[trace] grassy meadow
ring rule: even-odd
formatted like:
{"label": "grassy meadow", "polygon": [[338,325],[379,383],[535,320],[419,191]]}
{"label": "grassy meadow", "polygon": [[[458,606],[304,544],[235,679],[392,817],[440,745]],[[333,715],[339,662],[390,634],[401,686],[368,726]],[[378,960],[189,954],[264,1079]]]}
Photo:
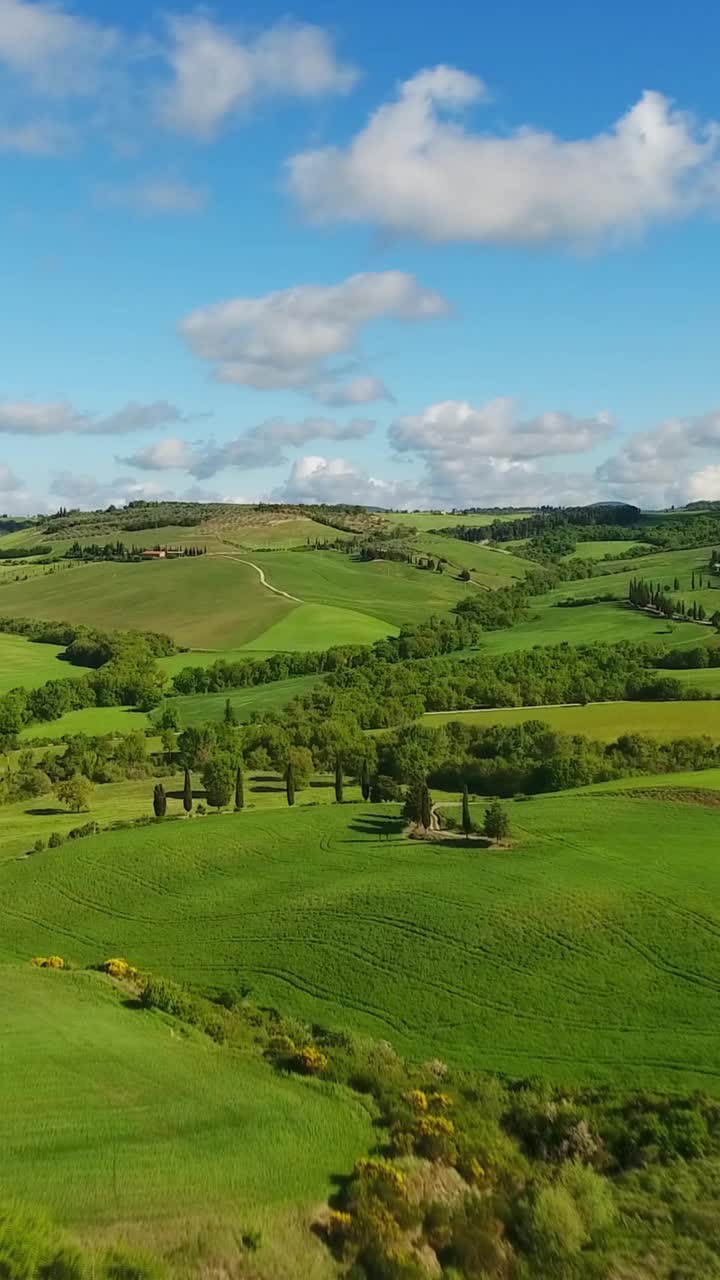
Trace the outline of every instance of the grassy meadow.
{"label": "grassy meadow", "polygon": [[0,696],[15,687],[35,688],[51,680],[63,679],[86,674],[86,669],[59,660],[64,649],[57,646],[32,642],[24,637],[0,632]]}
{"label": "grassy meadow", "polygon": [[[349,1167],[373,1144],[370,1116],[349,1094],[313,1081],[276,1074],[255,1057],[217,1046],[199,1033],[180,1034],[164,1016],[132,1007],[111,981],[98,974],[37,971],[29,966],[0,968],[0,1001],[3,1011],[4,1051],[0,1058],[0,1086],[4,1100],[0,1130],[6,1172],[13,1171],[6,1191],[30,1203],[42,1203],[58,1222],[100,1235],[120,1222],[148,1243],[173,1236],[192,1238],[192,1225],[227,1222],[246,1230],[271,1230],[298,1251],[303,1273],[319,1278],[332,1273],[328,1256],[307,1228],[312,1210],[330,1193],[332,1173]],[[291,1258],[279,1256],[275,1275],[293,1277]]]}
{"label": "grassy meadow", "polygon": [[37,722],[22,730],[19,736],[22,742],[28,742],[34,739],[60,739],[67,735],[84,734],[91,736],[99,736],[116,733],[125,734],[150,727],[151,721],[149,715],[130,707],[111,706],[86,708],[69,712],[53,721]]}
{"label": "grassy meadow", "polygon": [[398,626],[357,610],[318,603],[299,605],[255,639],[245,645],[245,653],[253,657],[258,653],[321,650],[337,645],[352,644],[370,644],[391,634],[397,634]]}
{"label": "grassy meadow", "polygon": [[682,737],[701,735],[720,741],[720,704],[713,701],[645,702],[623,701],[552,707],[525,707],[429,713],[422,717],[422,723],[435,727],[455,721],[488,727],[492,725],[511,726],[532,720],[545,722],[554,730],[606,741],[616,740],[623,733],[638,733],[666,740]]}
{"label": "grassy meadow", "polygon": [[182,727],[222,720],[228,699],[239,723],[249,722],[254,712],[280,711],[294,698],[302,696],[318,683],[320,676],[311,675],[291,678],[249,688],[218,693],[196,694],[172,698],[171,706],[177,710]]}
{"label": "grassy meadow", "polygon": [[513,847],[487,851],[458,839],[415,841],[404,838],[393,808],[351,805],[251,813],[106,834],[66,845],[57,851],[0,864],[0,955],[5,962],[25,962],[31,954],[57,952],[80,966],[117,953],[207,991],[248,984],[259,1003],[276,1005],[301,1017],[386,1037],[407,1053],[519,1075],[720,1092],[720,1035],[715,1014],[720,983],[720,867],[716,855],[717,808],[678,800],[602,794],[539,797],[511,805]]}
{"label": "grassy meadow", "polygon": [[620,540],[594,540],[578,543],[575,551],[567,554],[560,558],[565,561],[575,558],[591,560],[602,560],[607,556],[615,557],[629,551],[642,551],[649,550],[651,544],[643,543],[636,540]]}
{"label": "grassy meadow", "polygon": [[[712,628],[694,622],[668,622],[629,608],[621,603],[610,602],[574,608],[553,607],[542,597],[530,602],[531,618],[510,628],[486,633],[482,648],[490,654],[508,652],[539,646],[563,644],[614,643],[622,641],[657,644],[665,648],[693,647],[702,644],[717,645],[717,636]],[[602,583],[603,579],[591,580]]]}

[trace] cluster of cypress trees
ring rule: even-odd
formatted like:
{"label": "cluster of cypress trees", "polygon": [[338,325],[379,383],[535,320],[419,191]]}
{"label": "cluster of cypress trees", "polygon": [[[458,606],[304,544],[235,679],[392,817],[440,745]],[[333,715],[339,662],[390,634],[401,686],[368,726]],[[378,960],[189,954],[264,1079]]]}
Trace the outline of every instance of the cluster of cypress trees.
{"label": "cluster of cypress trees", "polygon": [[[704,606],[696,601],[689,605],[683,600],[677,600],[665,593],[660,584],[656,586],[641,579],[632,579],[629,584],[628,599],[631,604],[638,608],[652,608],[667,617],[681,617],[703,622],[707,616]],[[693,588],[695,583],[693,574]]]}

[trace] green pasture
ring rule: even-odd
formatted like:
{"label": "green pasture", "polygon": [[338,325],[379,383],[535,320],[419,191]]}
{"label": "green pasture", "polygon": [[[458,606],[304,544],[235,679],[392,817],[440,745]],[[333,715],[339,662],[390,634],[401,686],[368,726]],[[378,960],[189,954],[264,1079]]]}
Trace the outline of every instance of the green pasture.
{"label": "green pasture", "polygon": [[269,684],[217,693],[204,693],[174,697],[169,704],[178,711],[182,727],[222,720],[228,699],[239,722],[244,723],[250,720],[254,712],[280,711],[294,698],[302,696],[318,683],[320,678],[316,674],[280,680]]}
{"label": "green pasture", "polygon": [[291,516],[273,513],[259,518],[255,512],[240,518],[218,517],[210,522],[210,527],[229,544],[249,550],[275,549],[301,547],[310,543],[351,539],[352,534],[323,524],[305,516]]}
{"label": "green pasture", "polygon": [[[393,806],[344,805],[235,815],[105,834],[34,857],[0,864],[0,956],[9,963],[25,962],[30,954],[55,952],[82,966],[114,953],[208,991],[248,984],[256,1000],[327,1025],[358,1029],[387,1039],[415,1058],[435,1057],[519,1076],[620,1083],[637,1088],[720,1089],[720,1034],[716,1014],[720,982],[720,868],[717,856],[717,807],[666,799],[603,794],[536,797],[530,802],[510,804],[513,845],[489,850],[457,838],[408,841]],[[32,1107],[37,1056],[33,1070],[14,1072]],[[5,1108],[5,1124],[15,1124],[12,1106]]]}
{"label": "green pasture", "polygon": [[[284,1248],[300,1250],[294,1264],[315,1278],[333,1273],[308,1228],[311,1212],[330,1194],[332,1175],[347,1170],[373,1144],[370,1116],[349,1093],[314,1081],[276,1074],[256,1056],[217,1046],[199,1033],[182,1033],[164,1016],[130,1006],[123,992],[100,974],[36,970],[27,966],[0,968],[4,1050],[0,1058],[0,1087],[4,1099],[0,1128],[3,1156],[3,1195],[42,1205],[62,1224],[97,1233],[121,1223],[151,1240],[176,1243],[202,1223],[232,1223],[242,1230],[280,1227],[290,1237]],[[275,1274],[287,1278],[299,1274],[281,1257]],[[95,962],[109,958],[101,950]]]}
{"label": "green pasture", "polygon": [[712,701],[646,702],[621,701],[552,707],[525,707],[429,713],[422,717],[422,723],[435,727],[455,721],[481,727],[495,725],[509,726],[524,723],[530,720],[541,721],[557,731],[611,742],[626,733],[640,733],[666,740],[689,736],[705,735],[720,741],[720,703]]}
{"label": "green pasture", "polygon": [[655,643],[666,648],[679,648],[718,643],[713,628],[690,622],[668,622],[629,608],[618,602],[567,608],[549,606],[543,597],[530,602],[531,619],[510,628],[486,633],[483,637],[482,648],[489,653],[503,653],[532,647],[562,644],[616,643],[625,640],[640,643]]}
{"label": "green pasture", "polygon": [[662,671],[662,675],[677,679],[688,689],[694,689],[720,696],[720,667],[709,667],[695,669]]}
{"label": "green pasture", "polygon": [[[620,598],[626,598],[630,578],[637,577],[658,584],[671,595],[690,603],[695,599],[711,612],[720,607],[720,574],[712,577],[713,586],[691,591],[692,574],[702,574],[704,582],[711,577],[707,569],[712,547],[702,547],[697,549],[664,551],[625,562],[620,566],[607,565],[610,572],[604,572],[595,577],[562,583],[546,596],[549,600],[580,598],[613,592]],[[582,556],[585,544],[578,544],[576,556]],[[677,576],[680,588],[675,591],[674,580]]]}
{"label": "green pasture", "polygon": [[0,588],[0,614],[45,619],[56,619],[112,630],[131,628],[162,631],[171,635],[178,643],[197,648],[236,648],[257,637],[294,607],[291,602],[262,587],[255,569],[231,559],[201,557],[136,564],[90,564]]}
{"label": "green pasture", "polygon": [[0,695],[15,687],[35,688],[49,681],[87,674],[86,669],[59,660],[63,651],[62,647],[31,642],[24,637],[0,632]]}

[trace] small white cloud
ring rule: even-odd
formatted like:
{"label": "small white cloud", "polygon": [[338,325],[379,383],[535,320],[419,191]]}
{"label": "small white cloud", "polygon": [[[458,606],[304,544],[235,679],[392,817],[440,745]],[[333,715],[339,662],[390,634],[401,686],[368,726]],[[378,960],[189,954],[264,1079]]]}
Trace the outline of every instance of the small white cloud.
{"label": "small white cloud", "polygon": [[131,403],[116,412],[105,417],[87,414],[64,402],[41,403],[25,401],[11,402],[0,402],[0,434],[39,436],[66,434],[119,435],[188,420],[177,407],[166,401],[159,401],[146,404]]}
{"label": "small white cloud", "polygon": [[315,418],[293,423],[280,419],[267,420],[243,435],[223,442],[207,441],[196,442],[191,446],[176,437],[169,437],[118,461],[139,469],[151,471],[182,470],[198,478],[208,478],[227,468],[250,470],[281,465],[287,460],[282,451],[284,447],[299,447],[313,439],[329,439],[337,441],[347,441],[365,438],[374,428],[374,423],[365,419],[356,419],[343,426],[327,419]]}
{"label": "small white cloud", "polygon": [[346,147],[333,146],[297,154],[289,163],[290,188],[309,218],[318,222],[344,221],[372,223],[394,234],[408,234],[432,241],[473,241],[505,244],[588,243],[641,231],[651,223],[683,217],[703,207],[717,206],[720,195],[720,125],[715,121],[698,122],[658,92],[645,92],[634,106],[605,132],[570,141],[527,126],[512,134],[471,131],[452,118],[459,109],[482,99],[485,87],[480,81],[448,66],[423,71],[402,85],[396,99],[380,107]]}
{"label": "small white cloud", "polygon": [[162,91],[159,101],[160,119],[172,128],[204,138],[211,137],[226,119],[261,98],[273,96],[312,98],[349,91],[358,77],[355,69],[338,61],[327,31],[309,24],[285,22],[270,28],[251,39],[243,39],[231,30],[201,15],[172,17],[169,22],[170,42],[167,53],[173,76],[172,83]]}
{"label": "small white cloud", "polygon": [[107,186],[98,188],[97,194],[98,201],[105,205],[123,208],[142,215],[183,215],[199,213],[206,208],[208,201],[208,193],[206,189],[181,182],[154,180],[147,180],[123,186]]}
{"label": "small white cloud", "polygon": [[110,58],[119,52],[123,40],[116,29],[71,13],[60,3],[30,3],[25,0],[0,0],[0,63],[17,74],[25,76],[34,91],[53,96],[84,96],[98,91],[104,68]]}
{"label": "small white cloud", "polygon": [[420,285],[413,276],[397,271],[355,275],[335,286],[304,285],[254,298],[239,298],[199,308],[183,319],[179,330],[194,353],[212,365],[217,380],[260,389],[301,389],[327,403],[333,391],[338,398],[331,403],[367,403],[370,397],[388,398],[387,388],[375,378],[356,378],[343,382],[343,371],[333,366],[333,360],[355,352],[361,331],[372,321],[387,317],[405,321],[422,321],[447,314],[449,307],[441,295]]}

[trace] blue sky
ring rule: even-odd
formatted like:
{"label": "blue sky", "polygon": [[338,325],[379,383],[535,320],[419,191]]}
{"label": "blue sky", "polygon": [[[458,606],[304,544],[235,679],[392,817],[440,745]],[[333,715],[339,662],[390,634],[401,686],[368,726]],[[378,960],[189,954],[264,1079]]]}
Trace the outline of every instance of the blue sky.
{"label": "blue sky", "polygon": [[369,502],[406,507],[623,499],[654,506],[720,496],[719,300],[716,281],[720,200],[720,117],[716,68],[720,11],[700,0],[677,6],[508,2],[504,6],[306,3],[292,11],[273,2],[156,9],[142,0],[0,1],[0,138],[3,334],[0,374],[0,510],[101,505],[146,496]]}

